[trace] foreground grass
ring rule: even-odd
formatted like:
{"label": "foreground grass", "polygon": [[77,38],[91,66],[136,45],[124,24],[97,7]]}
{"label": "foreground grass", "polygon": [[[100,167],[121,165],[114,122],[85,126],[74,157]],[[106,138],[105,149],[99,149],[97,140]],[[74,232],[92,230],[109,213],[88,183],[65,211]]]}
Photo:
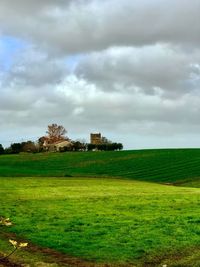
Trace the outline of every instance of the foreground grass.
{"label": "foreground grass", "polygon": [[11,218],[15,224],[10,230],[27,240],[44,247],[48,247],[75,256],[83,258],[90,261],[112,263],[133,263],[138,266],[150,262],[156,266],[161,262],[172,264],[168,266],[196,266],[196,259],[199,255],[191,257],[192,253],[188,255],[191,265],[183,265],[175,265],[174,254],[179,255],[200,248],[200,220],[199,215],[200,189],[176,187],[136,181],[115,179],[63,178],[14,178],[0,178],[0,215]]}
{"label": "foreground grass", "polygon": [[[63,265],[58,264],[53,261],[55,259],[52,259],[51,255],[46,255],[41,251],[33,250],[29,248],[25,248],[27,249],[19,250],[10,257],[5,261],[4,262],[0,260],[0,267],[11,266],[13,267],[17,265],[19,267],[19,266],[30,267],[63,267]],[[11,244],[8,241],[8,237],[5,236],[5,232],[4,234],[3,231],[0,231],[0,258],[1,258],[11,252],[13,248]],[[70,265],[66,265],[65,267],[71,267]]]}
{"label": "foreground grass", "polygon": [[0,176],[19,176],[23,177],[32,176],[40,176],[53,177],[57,176],[64,177],[70,176],[101,177],[124,177],[136,180],[160,182],[161,183],[169,183],[182,184],[199,187],[200,183],[200,149],[161,149],[159,150],[122,151],[120,152],[100,152],[54,153],[32,154],[8,155],[0,156]]}

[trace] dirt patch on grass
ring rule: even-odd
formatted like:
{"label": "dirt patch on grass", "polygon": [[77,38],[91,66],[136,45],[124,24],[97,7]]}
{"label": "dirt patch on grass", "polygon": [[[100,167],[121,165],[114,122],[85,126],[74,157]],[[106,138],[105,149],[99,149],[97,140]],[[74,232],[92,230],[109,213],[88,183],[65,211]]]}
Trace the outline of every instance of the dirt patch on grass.
{"label": "dirt patch on grass", "polygon": [[[48,267],[52,266],[52,267],[56,266],[63,267],[134,267],[136,266],[128,263],[122,264],[116,264],[98,263],[87,261],[83,259],[75,257],[70,256],[50,248],[46,248],[33,244],[26,240],[20,240],[20,242],[29,242],[28,246],[24,250],[29,253],[32,254],[36,254],[41,255],[45,262],[37,262],[33,265],[36,267]],[[24,264],[23,262],[15,263],[10,260],[5,260],[5,262],[1,261],[0,262],[0,267],[1,267],[1,263],[3,267],[29,267],[29,264]],[[13,233],[5,233],[3,234],[6,239],[12,238],[13,239],[19,239],[17,240],[21,239],[18,237]]]}
{"label": "dirt patch on grass", "polygon": [[[0,259],[0,267],[22,267],[22,265],[17,263],[12,262],[10,259],[1,259],[3,260]],[[2,257],[4,256],[0,254],[0,258]]]}
{"label": "dirt patch on grass", "polygon": [[49,248],[45,248],[33,245],[34,244],[30,244],[28,250],[31,251],[33,253],[41,253],[44,255],[48,256],[52,261],[53,262],[58,264],[62,266],[69,266],[86,267],[91,267],[96,266],[94,263],[88,262],[78,258],[69,256],[54,250]]}
{"label": "dirt patch on grass", "polygon": [[30,250],[34,253],[35,251],[35,253],[39,252],[50,257],[53,261],[55,263],[59,264],[60,266],[77,267],[133,267],[136,265],[128,264],[106,264],[102,263],[96,264],[98,263],[86,261],[80,258],[70,256],[59,252],[49,248],[44,248],[33,245],[30,245],[29,250]]}
{"label": "dirt patch on grass", "polygon": [[156,256],[153,257],[143,261],[145,262],[139,266],[144,267],[159,267],[167,265],[165,266],[169,267],[199,267],[200,257],[200,247],[192,247],[178,251],[173,252],[173,251],[170,252],[164,255]]}

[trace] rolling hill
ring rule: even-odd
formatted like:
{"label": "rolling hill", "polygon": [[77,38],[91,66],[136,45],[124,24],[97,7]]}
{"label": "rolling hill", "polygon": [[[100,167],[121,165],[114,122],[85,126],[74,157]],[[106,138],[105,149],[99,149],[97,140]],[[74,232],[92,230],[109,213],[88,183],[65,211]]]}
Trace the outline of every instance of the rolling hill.
{"label": "rolling hill", "polygon": [[184,185],[198,187],[200,179],[200,149],[159,149],[155,150],[143,150],[111,152],[84,152],[52,153],[31,154],[25,153],[14,155],[0,155],[0,176],[3,177],[17,176],[26,177],[34,176],[59,177],[84,176],[89,177],[111,177],[130,178],[135,180],[148,181],[162,183],[170,183],[178,185]]}

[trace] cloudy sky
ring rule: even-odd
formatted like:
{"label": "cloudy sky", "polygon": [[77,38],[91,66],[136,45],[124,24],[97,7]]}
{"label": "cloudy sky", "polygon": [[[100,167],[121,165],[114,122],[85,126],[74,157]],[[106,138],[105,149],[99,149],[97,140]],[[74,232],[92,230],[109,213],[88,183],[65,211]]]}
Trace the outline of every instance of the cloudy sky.
{"label": "cloudy sky", "polygon": [[68,130],[68,136],[73,139],[83,138],[89,141],[89,132],[100,132],[105,136],[114,141],[123,142],[125,149],[138,148],[179,147],[200,147],[200,0],[56,0],[0,0],[0,143],[6,146],[12,142],[30,139],[35,140],[40,136],[44,135],[48,124],[54,123],[61,124]]}

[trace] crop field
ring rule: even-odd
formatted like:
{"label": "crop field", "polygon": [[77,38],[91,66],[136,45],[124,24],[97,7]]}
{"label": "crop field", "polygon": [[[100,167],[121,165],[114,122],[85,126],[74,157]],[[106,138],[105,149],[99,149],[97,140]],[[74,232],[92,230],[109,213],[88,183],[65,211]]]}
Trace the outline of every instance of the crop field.
{"label": "crop field", "polygon": [[86,152],[52,153],[30,154],[8,155],[0,156],[0,176],[16,177],[17,176],[26,177],[30,176],[63,177],[77,176],[94,177],[119,177],[137,180],[166,183],[172,183],[184,185],[197,186],[199,185],[200,171],[200,149],[162,149],[158,150],[146,150],[130,151],[108,152]]}
{"label": "crop field", "polygon": [[[13,255],[14,260],[38,266],[33,264],[43,257],[44,262],[43,248],[51,249],[53,255],[58,252],[61,259],[67,255],[74,258],[70,262],[47,260],[56,264],[51,267],[74,266],[125,266],[150,267],[163,265],[181,267],[200,266],[200,217],[199,213],[200,199],[199,177],[200,165],[200,150],[156,150],[109,152],[34,154],[23,154],[0,157],[0,216],[9,217],[13,223],[12,227],[0,228],[0,253],[11,249],[7,243],[9,237],[29,242],[28,248]],[[82,262],[74,263],[74,259],[81,259]]]}

